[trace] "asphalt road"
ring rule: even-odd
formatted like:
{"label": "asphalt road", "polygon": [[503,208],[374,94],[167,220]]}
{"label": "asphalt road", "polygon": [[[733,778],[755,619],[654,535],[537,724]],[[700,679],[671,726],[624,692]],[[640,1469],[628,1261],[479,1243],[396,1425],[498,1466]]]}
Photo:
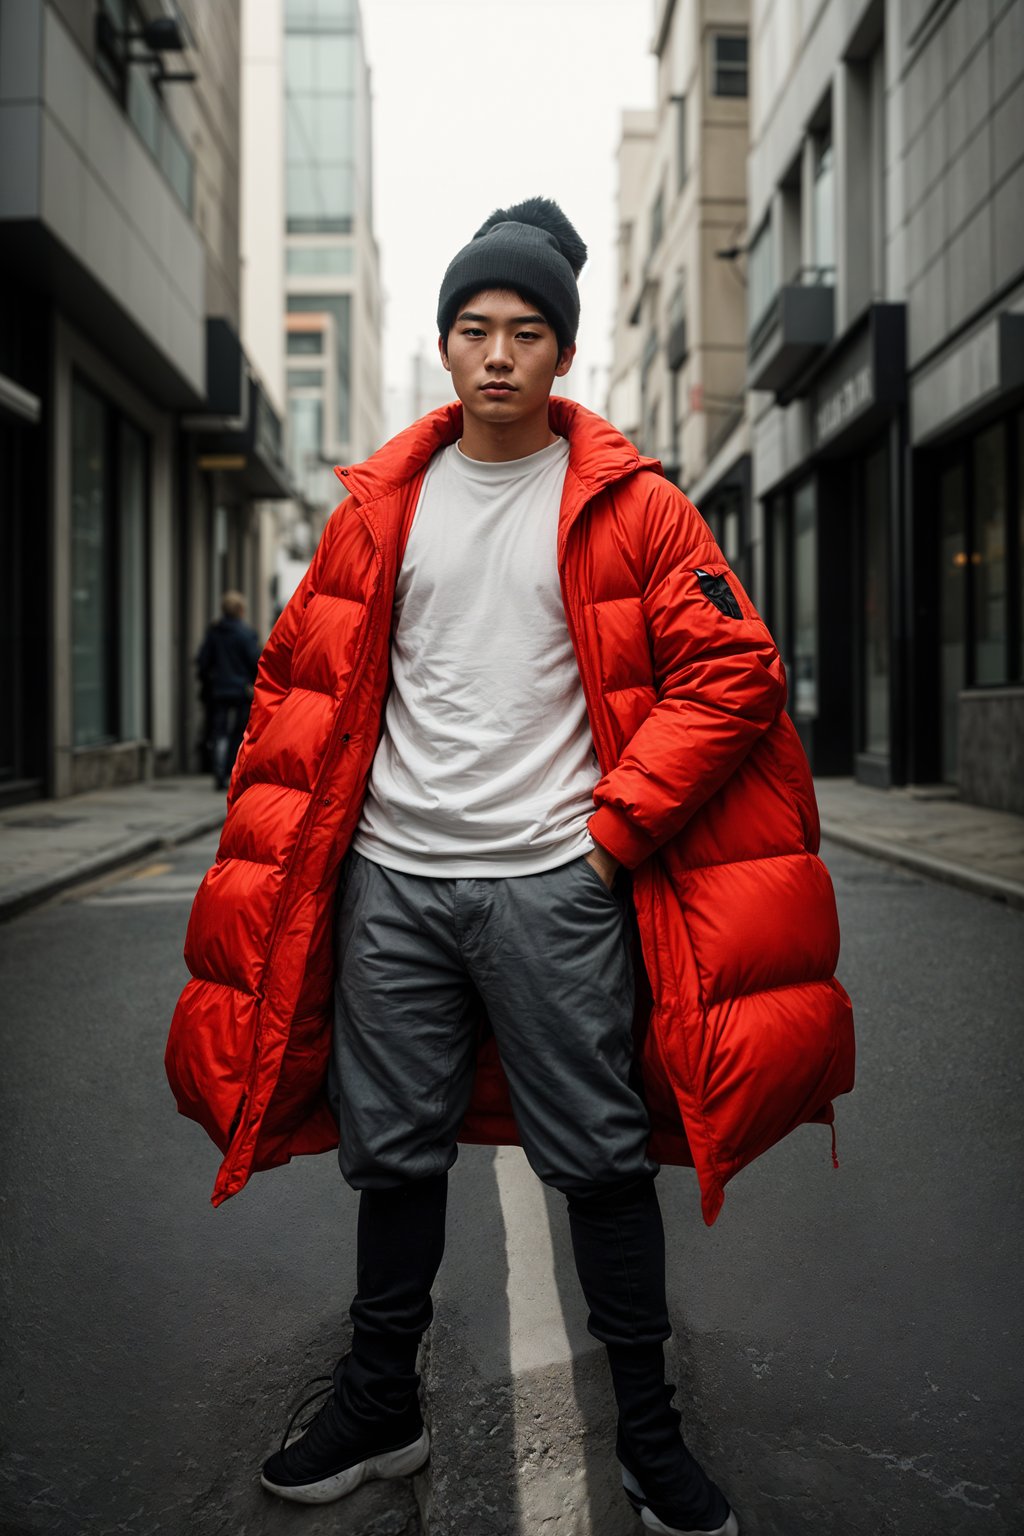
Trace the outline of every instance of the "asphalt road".
{"label": "asphalt road", "polygon": [[[734,1181],[716,1228],[703,1228],[690,1172],[664,1169],[659,1181],[668,1232],[676,1351],[688,1437],[733,1498],[748,1536],[1019,1536],[1024,1524],[1019,1458],[1022,1230],[1021,1043],[1024,1018],[1024,914],[830,847],[845,936],[840,974],[855,1000],[861,1053],[857,1092],[839,1105],[839,1171],[832,1170],[827,1131],[807,1126]],[[283,1429],[290,1399],[343,1349],[354,1274],[354,1202],[329,1155],[262,1175],[218,1212],[208,1205],[217,1156],[199,1128],[175,1115],[161,1066],[167,1023],[185,973],[180,951],[192,891],[215,848],[205,838],[155,863],[28,914],[0,930],[4,1006],[0,1133],[3,1174],[0,1271],[0,1534],[230,1536],[412,1536],[421,1526],[409,1484],[376,1485],[323,1512],[282,1506],[258,1489],[257,1467]],[[607,1419],[610,1401],[599,1354],[587,1346],[560,1200],[539,1190],[528,1218],[538,1230],[535,1263],[549,1267],[572,1359],[560,1366],[525,1358],[511,1322],[525,1275],[505,1232],[525,1218],[509,1205],[508,1154],[466,1148],[453,1174],[449,1249],[438,1285],[435,1357],[448,1369],[432,1386],[436,1463],[419,1493],[435,1512],[430,1536],[534,1535],[524,1481],[558,1468],[558,1439],[523,1457],[520,1417],[535,1383],[538,1405],[567,1394],[594,1423]],[[598,1434],[582,1438],[574,1495],[544,1536],[624,1536],[638,1528],[614,1495],[610,1448]]]}

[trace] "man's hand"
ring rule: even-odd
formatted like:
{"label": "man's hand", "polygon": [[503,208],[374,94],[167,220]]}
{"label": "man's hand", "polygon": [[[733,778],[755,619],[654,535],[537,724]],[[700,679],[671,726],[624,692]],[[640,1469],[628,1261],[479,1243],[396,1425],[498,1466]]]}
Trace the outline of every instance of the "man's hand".
{"label": "man's hand", "polygon": [[600,845],[595,843],[594,847],[584,857],[596,871],[607,887],[611,889],[617,872],[620,866],[618,860]]}

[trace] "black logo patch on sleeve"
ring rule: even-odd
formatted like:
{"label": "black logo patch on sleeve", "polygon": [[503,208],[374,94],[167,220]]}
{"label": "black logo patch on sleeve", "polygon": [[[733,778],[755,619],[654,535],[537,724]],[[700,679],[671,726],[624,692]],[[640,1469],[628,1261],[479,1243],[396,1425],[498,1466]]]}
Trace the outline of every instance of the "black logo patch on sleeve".
{"label": "black logo patch on sleeve", "polygon": [[742,619],[742,613],[736,598],[724,575],[712,575],[698,568],[695,573],[704,594],[720,612],[733,619]]}

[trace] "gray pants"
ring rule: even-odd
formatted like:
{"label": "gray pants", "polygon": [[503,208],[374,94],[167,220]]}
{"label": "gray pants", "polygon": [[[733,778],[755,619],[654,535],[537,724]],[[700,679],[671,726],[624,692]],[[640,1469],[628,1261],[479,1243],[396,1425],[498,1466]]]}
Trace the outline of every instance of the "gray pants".
{"label": "gray pants", "polygon": [[628,923],[623,903],[583,857],[539,875],[484,879],[419,877],[389,870],[351,852],[343,870],[336,920],[336,975],[333,1051],[327,1086],[340,1128],[339,1162],[346,1181],[356,1189],[387,1189],[445,1172],[457,1158],[456,1136],[472,1091],[480,1017],[485,1013],[495,1037],[524,1150],[539,1178],[568,1195],[586,1195],[658,1171],[645,1152],[650,1122],[631,1075],[633,992]]}

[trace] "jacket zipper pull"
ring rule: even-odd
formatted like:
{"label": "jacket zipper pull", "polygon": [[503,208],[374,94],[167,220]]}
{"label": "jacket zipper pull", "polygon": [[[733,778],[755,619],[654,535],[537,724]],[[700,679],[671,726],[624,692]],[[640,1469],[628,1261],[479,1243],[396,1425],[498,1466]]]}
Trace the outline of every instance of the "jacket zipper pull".
{"label": "jacket zipper pull", "polygon": [[837,1143],[835,1122],[833,1121],[831,1128],[831,1152],[833,1168],[838,1169],[840,1165],[837,1155]]}

